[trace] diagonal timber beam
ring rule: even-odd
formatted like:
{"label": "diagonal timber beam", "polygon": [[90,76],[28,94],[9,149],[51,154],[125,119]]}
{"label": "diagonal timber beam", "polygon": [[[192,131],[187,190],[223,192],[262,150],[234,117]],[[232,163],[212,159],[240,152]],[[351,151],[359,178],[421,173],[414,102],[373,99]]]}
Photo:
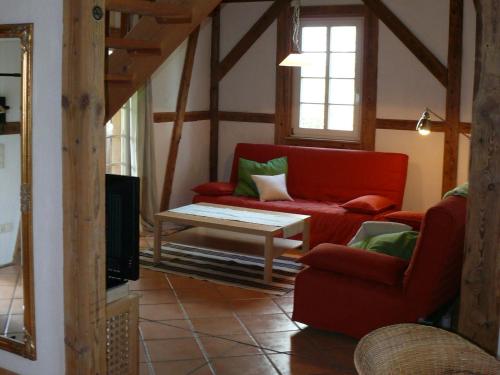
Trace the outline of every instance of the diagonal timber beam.
{"label": "diagonal timber beam", "polygon": [[268,9],[256,22],[220,63],[218,76],[219,82],[227,74],[248,50],[270,26],[285,7],[289,6],[290,0],[275,0],[273,4]]}
{"label": "diagonal timber beam", "polygon": [[162,196],[161,200],[160,211],[164,211],[168,209],[169,204],[172,191],[173,181],[177,159],[184,121],[190,85],[191,81],[195,55],[199,32],[199,26],[189,37],[184,64],[178,95],[176,112],[177,116],[174,124],[165,174]]}
{"label": "diagonal timber beam", "polygon": [[447,68],[435,56],[407,27],[381,0],[362,0],[376,15],[418,59],[435,77],[445,88],[448,84],[448,75]]}

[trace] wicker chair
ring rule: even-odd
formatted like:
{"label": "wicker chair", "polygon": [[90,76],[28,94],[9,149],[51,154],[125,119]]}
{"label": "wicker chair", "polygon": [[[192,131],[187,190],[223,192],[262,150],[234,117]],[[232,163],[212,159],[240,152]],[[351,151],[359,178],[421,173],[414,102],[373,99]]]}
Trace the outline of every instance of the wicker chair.
{"label": "wicker chair", "polygon": [[356,368],[359,375],[439,375],[443,374],[465,375],[500,375],[500,362],[478,347],[455,334],[437,328],[414,324],[399,324],[378,329],[363,337],[356,347],[354,358]]}

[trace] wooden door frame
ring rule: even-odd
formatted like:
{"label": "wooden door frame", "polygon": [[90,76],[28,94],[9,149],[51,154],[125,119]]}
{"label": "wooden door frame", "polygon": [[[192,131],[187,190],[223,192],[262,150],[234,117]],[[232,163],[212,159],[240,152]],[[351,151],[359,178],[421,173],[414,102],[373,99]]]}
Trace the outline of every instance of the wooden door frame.
{"label": "wooden door frame", "polygon": [[63,38],[62,95],[63,201],[64,281],[64,311],[66,374],[106,374],[106,321],[105,310],[106,300],[105,277],[105,154],[104,113],[105,106],[104,85],[104,41],[105,19],[104,0],[64,0]]}

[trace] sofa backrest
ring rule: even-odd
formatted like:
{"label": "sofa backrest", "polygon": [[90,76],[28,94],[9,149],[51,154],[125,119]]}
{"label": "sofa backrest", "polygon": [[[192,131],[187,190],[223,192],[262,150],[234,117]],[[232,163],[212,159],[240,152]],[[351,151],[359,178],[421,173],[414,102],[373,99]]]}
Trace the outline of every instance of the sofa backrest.
{"label": "sofa backrest", "polygon": [[450,196],[429,209],[424,216],[419,237],[409,266],[405,273],[404,284],[408,294],[411,295],[411,300],[424,311],[431,311],[453,298],[458,292],[460,284],[464,247],[467,199],[459,196]]}
{"label": "sofa backrest", "polygon": [[345,202],[357,197],[370,194],[382,195],[393,200],[400,210],[404,193],[407,172],[408,156],[404,154],[320,148],[259,144],[247,144],[241,143],[236,146],[232,169],[231,182],[236,183],[238,178],[238,158],[243,158],[260,162],[266,162],[272,159],[285,156],[288,158],[288,167],[287,186],[292,198],[307,199],[322,201]]}

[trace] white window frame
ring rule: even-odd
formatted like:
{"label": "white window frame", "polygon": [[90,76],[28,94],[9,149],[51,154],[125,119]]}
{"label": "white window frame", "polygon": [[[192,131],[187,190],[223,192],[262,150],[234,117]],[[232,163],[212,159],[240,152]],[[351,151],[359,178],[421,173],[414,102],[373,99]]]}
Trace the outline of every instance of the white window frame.
{"label": "white window frame", "polygon": [[305,18],[301,19],[301,27],[321,26],[329,28],[327,35],[327,55],[325,79],[325,104],[325,115],[328,111],[329,82],[330,58],[331,54],[330,47],[330,28],[338,26],[356,26],[356,36],[355,85],[354,116],[353,117],[353,131],[333,130],[327,129],[328,123],[328,119],[326,114],[324,120],[325,129],[307,129],[299,127],[300,109],[301,68],[295,69],[294,80],[294,88],[293,99],[294,103],[292,113],[292,137],[302,138],[325,139],[339,141],[355,141],[359,142],[361,140],[362,122],[361,105],[362,97],[363,75],[364,27],[365,20],[363,16],[357,17],[332,17],[321,19],[309,19]]}

